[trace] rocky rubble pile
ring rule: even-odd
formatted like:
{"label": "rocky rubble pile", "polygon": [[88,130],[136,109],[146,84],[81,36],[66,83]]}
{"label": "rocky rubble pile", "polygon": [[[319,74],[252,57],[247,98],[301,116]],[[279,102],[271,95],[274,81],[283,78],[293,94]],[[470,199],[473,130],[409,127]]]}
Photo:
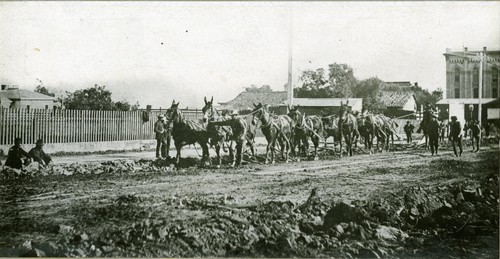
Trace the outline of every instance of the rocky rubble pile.
{"label": "rocky rubble pile", "polygon": [[75,175],[98,174],[128,174],[136,172],[148,172],[173,173],[174,170],[172,161],[158,160],[152,160],[142,159],[140,160],[124,160],[100,162],[96,162],[76,163],[56,165],[52,164],[45,167],[40,166],[38,162],[33,162],[21,169],[16,169],[6,166],[0,167],[0,178],[9,179],[14,179],[31,177],[54,176],[68,176]]}
{"label": "rocky rubble pile", "polygon": [[[354,202],[350,204],[340,201],[324,203],[315,188],[304,204],[274,201],[242,208],[228,206],[223,200],[219,202],[211,200],[170,198],[165,201],[167,206],[203,216],[173,220],[167,217],[155,216],[154,212],[137,213],[142,202],[133,196],[119,197],[116,202],[121,213],[130,224],[126,227],[111,227],[98,231],[85,230],[85,224],[79,224],[80,228],[60,225],[59,230],[60,239],[56,242],[40,244],[30,241],[19,246],[17,255],[88,257],[112,256],[129,257],[221,257],[225,256],[270,257],[330,257],[355,258],[395,258],[404,255],[420,255],[431,246],[437,246],[436,238],[452,237],[474,239],[476,235],[490,235],[498,229],[498,176],[490,175],[478,186],[462,185],[452,185],[429,188],[417,187],[409,189],[397,199],[381,199]],[[134,209],[134,214],[125,212]]]}

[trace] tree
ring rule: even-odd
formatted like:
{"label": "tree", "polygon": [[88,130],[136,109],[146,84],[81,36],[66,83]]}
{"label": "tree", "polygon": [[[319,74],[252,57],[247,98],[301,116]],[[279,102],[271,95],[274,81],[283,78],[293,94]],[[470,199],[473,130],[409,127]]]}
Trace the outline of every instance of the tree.
{"label": "tree", "polygon": [[439,89],[433,91],[431,94],[432,97],[435,98],[436,102],[442,99],[443,97],[443,90],[441,88],[437,88]]}
{"label": "tree", "polygon": [[299,78],[302,83],[302,86],[298,88],[294,91],[294,96],[300,98],[314,98],[327,97],[326,85],[327,81],[324,74],[324,69],[320,68],[314,71],[312,70],[307,70],[302,72],[302,74]]}
{"label": "tree", "polygon": [[115,106],[114,109],[120,111],[129,111],[131,109],[131,105],[127,102],[125,101],[117,101],[119,102],[115,102],[114,105]]}
{"label": "tree", "polygon": [[352,96],[352,89],[356,84],[357,81],[353,74],[353,70],[348,64],[339,64],[335,63],[328,66],[328,78],[325,77],[325,70],[321,68],[315,70],[307,70],[302,72],[300,79],[302,83],[301,87],[297,88],[295,96],[297,97],[316,98],[327,98],[329,97],[344,98]]}
{"label": "tree", "polygon": [[37,80],[39,83],[36,87],[34,91],[42,94],[50,96],[55,97],[55,94],[50,92],[49,91],[43,84],[43,82],[39,79],[37,77]]}
{"label": "tree", "polygon": [[46,87],[38,85],[35,89],[35,93],[36,92],[46,95],[50,96],[55,97],[55,94],[50,92],[49,91]]}
{"label": "tree", "polygon": [[442,98],[442,91],[441,89],[441,93],[439,93],[440,89],[434,91],[432,95],[427,89],[424,89],[417,85],[413,85],[415,86],[411,86],[411,90],[415,93],[415,96],[419,104],[425,105],[427,103],[431,104],[435,104],[436,102]]}
{"label": "tree", "polygon": [[68,97],[64,100],[64,104],[67,109],[92,110],[115,110],[115,105],[111,98],[111,92],[105,89],[105,86],[98,86],[97,84],[93,87],[89,88],[75,91],[74,93],[70,93]]}
{"label": "tree", "polygon": [[268,85],[264,85],[260,87],[256,87],[258,86],[252,84],[250,87],[245,88],[245,91],[248,92],[272,92],[272,90],[270,86]]}
{"label": "tree", "polygon": [[373,77],[368,79],[362,80],[356,83],[356,86],[352,89],[353,97],[358,98],[363,98],[363,108],[372,112],[382,112],[386,108],[381,99],[380,92],[381,94],[381,88],[383,81],[376,77]]}
{"label": "tree", "polygon": [[329,85],[329,89],[332,93],[332,97],[343,98],[352,97],[352,89],[356,84],[356,79],[354,76],[352,67],[346,64],[339,64],[335,63],[329,65],[329,77],[328,81]]}

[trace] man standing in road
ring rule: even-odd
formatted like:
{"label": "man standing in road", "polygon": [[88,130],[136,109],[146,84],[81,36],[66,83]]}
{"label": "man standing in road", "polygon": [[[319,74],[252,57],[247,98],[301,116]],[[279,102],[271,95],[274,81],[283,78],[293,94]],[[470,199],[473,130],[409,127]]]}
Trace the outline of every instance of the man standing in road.
{"label": "man standing in road", "polygon": [[161,155],[163,157],[168,159],[169,157],[170,159],[169,153],[171,137],[171,132],[172,130],[170,121],[167,121],[166,117],[164,117],[162,119],[163,121],[163,125],[164,129],[162,142]]}
{"label": "man standing in road", "polygon": [[414,128],[414,126],[409,122],[411,121],[407,121],[406,125],[404,127],[404,131],[406,134],[407,138],[407,142],[408,144],[412,143],[412,135]]}
{"label": "man standing in road", "polygon": [[14,146],[9,149],[8,154],[7,161],[6,159],[5,165],[16,169],[21,169],[23,165],[23,158],[26,162],[30,158],[29,154],[22,149],[20,145],[21,145],[21,138],[16,138],[14,142]]}
{"label": "man standing in road", "polygon": [[[455,156],[461,156],[463,152],[462,147],[462,128],[459,121],[457,121],[457,117],[456,116],[452,116],[451,118],[449,139],[452,143],[453,149]],[[457,143],[460,151],[458,155],[455,144],[456,143]]]}
{"label": "man standing in road", "polygon": [[[480,141],[481,129],[479,125],[478,121],[472,120],[470,128],[471,128],[472,142],[473,152],[477,152],[479,151]],[[476,148],[475,149],[474,144],[476,144]]]}
{"label": "man standing in road", "polygon": [[160,154],[161,151],[163,151],[163,142],[165,129],[164,127],[165,121],[165,117],[163,114],[159,114],[161,115],[158,115],[158,120],[155,122],[154,127],[155,137],[157,141],[156,150],[156,158],[162,158],[162,155],[164,155],[164,154]]}
{"label": "man standing in road", "polygon": [[432,113],[431,115],[431,119],[428,126],[428,129],[429,143],[432,155],[436,154],[437,156],[438,152],[438,148],[439,132],[439,124],[437,120],[437,113]]}
{"label": "man standing in road", "polygon": [[43,147],[44,143],[43,140],[39,139],[36,143],[36,146],[29,151],[29,155],[33,158],[34,161],[39,163],[40,165],[45,166],[52,162],[52,159],[44,152]]}

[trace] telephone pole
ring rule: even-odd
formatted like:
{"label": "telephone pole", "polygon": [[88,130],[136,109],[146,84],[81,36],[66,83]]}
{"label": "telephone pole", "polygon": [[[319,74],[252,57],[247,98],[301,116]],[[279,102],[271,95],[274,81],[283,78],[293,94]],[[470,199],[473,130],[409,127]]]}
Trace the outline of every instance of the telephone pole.
{"label": "telephone pole", "polygon": [[289,21],[289,48],[288,69],[288,80],[287,87],[288,85],[287,91],[287,95],[288,105],[293,105],[293,93],[292,72],[292,51],[293,23],[293,9],[290,10]]}

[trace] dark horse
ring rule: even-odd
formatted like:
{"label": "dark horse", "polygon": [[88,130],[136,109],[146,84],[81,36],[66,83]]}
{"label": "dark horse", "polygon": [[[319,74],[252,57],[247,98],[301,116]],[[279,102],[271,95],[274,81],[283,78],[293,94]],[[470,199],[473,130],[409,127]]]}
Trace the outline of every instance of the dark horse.
{"label": "dark horse", "polygon": [[271,160],[273,164],[275,161],[275,157],[274,155],[276,142],[278,141],[281,147],[282,155],[287,163],[289,158],[288,157],[292,139],[293,123],[290,117],[283,115],[277,116],[270,114],[266,106],[265,108],[260,102],[258,105],[254,104],[252,124],[256,125],[259,120],[261,123],[261,129],[268,143],[266,149],[266,155],[265,164],[269,163],[269,153],[271,150]]}
{"label": "dark horse", "polygon": [[425,146],[426,150],[429,146],[428,145],[429,134],[428,136],[428,126],[431,119],[432,110],[428,108],[423,112],[423,118],[420,124],[418,130],[417,128],[417,133],[418,133],[422,132],[424,136],[425,140]]}
{"label": "dark horse", "polygon": [[[340,135],[343,136],[344,140],[346,143],[347,152],[351,157],[353,154],[353,145],[356,139],[359,135],[357,121],[356,117],[353,114],[352,115],[348,106],[348,100],[345,105],[341,102],[340,112],[339,110],[339,116],[338,127],[340,131]],[[342,136],[340,142],[340,150],[342,151]],[[343,156],[341,151],[340,156],[341,157]]]}
{"label": "dark horse", "polygon": [[310,138],[314,145],[315,150],[314,153],[314,160],[318,160],[317,154],[320,138],[323,139],[323,124],[321,118],[315,115],[309,116],[300,113],[299,107],[288,106],[289,111],[288,115],[295,123],[293,136],[294,136],[292,149],[295,149],[295,146],[298,146],[298,151],[297,153],[298,161],[300,161],[299,157],[301,152],[306,156],[309,145],[308,138]]}
{"label": "dark horse", "polygon": [[[213,106],[213,96],[210,102],[204,99],[205,105],[202,110],[204,115],[204,121],[208,121],[207,128],[209,135],[211,145],[215,146],[219,165],[221,164],[220,147],[227,141],[234,141],[236,144],[236,155],[232,148],[232,144],[229,146],[231,159],[232,159],[232,166],[237,166],[241,164],[242,160],[242,152],[247,140],[247,136],[248,124],[246,120],[240,117],[236,117],[229,119],[223,119],[220,112],[215,108]],[[252,150],[253,152],[253,145]]]}
{"label": "dark horse", "polygon": [[202,163],[209,162],[208,143],[209,139],[207,130],[198,122],[185,118],[182,113],[178,107],[179,103],[175,103],[175,99],[171,106],[167,111],[167,119],[173,123],[172,132],[172,137],[174,141],[177,152],[176,157],[176,165],[179,165],[181,154],[181,148],[186,145],[189,145],[197,143],[202,147]]}
{"label": "dark horse", "polygon": [[322,115],[321,119],[323,124],[324,129],[323,133],[324,143],[325,149],[327,146],[327,139],[332,136],[334,145],[333,148],[334,155],[336,155],[335,145],[339,140],[341,138],[340,133],[340,131],[338,127],[338,123],[339,117],[335,114],[324,113],[322,110]]}

